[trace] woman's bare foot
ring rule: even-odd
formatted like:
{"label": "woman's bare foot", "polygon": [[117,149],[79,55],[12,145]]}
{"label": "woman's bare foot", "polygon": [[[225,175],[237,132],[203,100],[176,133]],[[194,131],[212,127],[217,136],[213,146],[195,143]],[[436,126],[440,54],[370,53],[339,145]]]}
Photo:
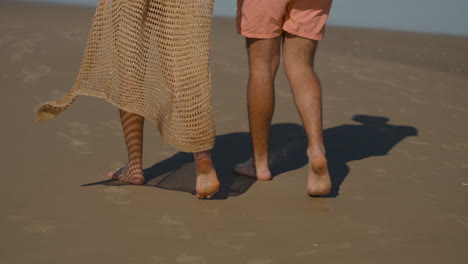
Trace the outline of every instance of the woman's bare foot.
{"label": "woman's bare foot", "polygon": [[211,157],[209,151],[203,151],[205,152],[194,153],[194,158],[195,160],[197,177],[196,186],[197,198],[202,199],[206,198],[209,199],[218,192],[220,184],[218,180],[217,175],[212,163]]}
{"label": "woman's bare foot", "polygon": [[253,158],[250,158],[249,160],[244,163],[241,163],[237,165],[233,169],[235,173],[262,181],[268,181],[272,179],[272,176],[270,171],[268,167],[267,167],[263,169],[256,169],[255,165],[253,161]]}
{"label": "woman's bare foot", "polygon": [[137,168],[133,168],[133,170],[131,166],[126,165],[126,166],[110,172],[108,173],[108,177],[114,180],[116,180],[138,185],[144,184],[145,181],[143,176],[143,172],[142,170]]}
{"label": "woman's bare foot", "polygon": [[327,160],[323,152],[313,152],[308,154],[309,158],[309,172],[307,188],[307,192],[309,196],[322,196],[326,195],[330,192],[331,188],[331,181],[328,168]]}

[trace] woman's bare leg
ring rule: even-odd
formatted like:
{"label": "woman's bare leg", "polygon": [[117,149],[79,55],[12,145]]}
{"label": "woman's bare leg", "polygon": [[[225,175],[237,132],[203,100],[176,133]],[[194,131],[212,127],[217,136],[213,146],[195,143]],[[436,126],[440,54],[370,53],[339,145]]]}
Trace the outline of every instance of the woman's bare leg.
{"label": "woman's bare leg", "polygon": [[125,166],[109,173],[108,177],[112,179],[127,182],[133,184],[143,184],[144,182],[142,163],[143,137],[143,133],[144,117],[133,113],[127,112],[123,110],[119,110],[126,144],[128,155],[128,164]]}
{"label": "woman's bare leg", "polygon": [[217,178],[217,175],[212,163],[210,150],[201,152],[194,153],[194,158],[196,166],[197,179],[196,186],[197,197],[200,199],[207,198],[211,198],[219,189],[220,184]]}
{"label": "woman's bare leg", "polygon": [[[134,184],[143,184],[144,182],[142,163],[143,135],[144,117],[140,116],[140,115],[120,110],[121,119],[128,155],[128,164],[122,168],[112,171],[108,175],[109,178]],[[211,158],[210,151],[204,151],[202,152],[194,153],[194,157],[196,166],[197,180],[196,189],[198,198],[210,198],[219,190],[219,183]]]}

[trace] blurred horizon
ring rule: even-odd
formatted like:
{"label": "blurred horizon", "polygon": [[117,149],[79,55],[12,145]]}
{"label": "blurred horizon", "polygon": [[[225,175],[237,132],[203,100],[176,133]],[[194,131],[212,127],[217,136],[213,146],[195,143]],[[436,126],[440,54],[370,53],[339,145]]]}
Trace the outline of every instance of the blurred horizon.
{"label": "blurred horizon", "polygon": [[[427,0],[395,0],[391,1],[385,0],[334,0],[329,20],[330,25],[358,27],[402,31],[431,33],[468,36],[468,5],[468,1],[464,0],[447,0],[443,1]],[[237,3],[237,0],[215,0],[214,15],[231,17],[235,16]],[[98,0],[13,0],[13,2],[41,2],[70,4],[86,6],[95,6]]]}

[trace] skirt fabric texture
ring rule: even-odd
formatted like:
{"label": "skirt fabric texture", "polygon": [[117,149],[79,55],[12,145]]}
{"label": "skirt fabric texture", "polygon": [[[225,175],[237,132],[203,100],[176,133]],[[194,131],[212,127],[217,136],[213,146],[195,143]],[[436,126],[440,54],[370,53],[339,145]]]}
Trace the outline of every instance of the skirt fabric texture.
{"label": "skirt fabric texture", "polygon": [[197,152],[211,149],[214,145],[215,133],[212,110],[210,70],[210,38],[213,0],[99,0],[89,36],[85,52],[76,82],[64,97],[41,105],[37,112],[37,121],[42,122],[53,118],[68,108],[81,95],[99,97],[123,110],[141,115],[152,122],[157,128],[165,141],[182,151],[189,152]]}

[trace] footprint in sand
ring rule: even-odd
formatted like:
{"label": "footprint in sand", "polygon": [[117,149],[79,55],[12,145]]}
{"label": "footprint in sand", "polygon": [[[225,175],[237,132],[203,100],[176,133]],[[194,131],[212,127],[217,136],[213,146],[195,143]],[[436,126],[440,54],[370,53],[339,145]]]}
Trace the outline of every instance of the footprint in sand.
{"label": "footprint in sand", "polygon": [[185,227],[185,223],[181,221],[176,220],[168,216],[163,216],[162,218],[158,220],[158,223],[164,227],[163,229],[168,235],[177,237],[183,239],[192,239],[192,235],[190,231]]}
{"label": "footprint in sand", "polygon": [[186,264],[184,263],[191,264],[203,264],[207,263],[207,260],[205,258],[198,256],[183,256],[176,259],[177,264],[178,263],[181,263]]}
{"label": "footprint in sand", "polygon": [[128,198],[129,192],[129,191],[120,187],[112,186],[104,188],[105,198],[109,201],[115,204],[123,205],[127,205],[131,203],[130,202]]}
{"label": "footprint in sand", "polygon": [[68,129],[67,133],[61,132],[56,133],[62,137],[66,139],[68,143],[74,152],[83,155],[87,155],[92,154],[89,143],[82,138],[89,136],[91,133],[88,125],[78,122],[69,122],[67,125]]}
{"label": "footprint in sand", "polygon": [[64,138],[68,141],[68,143],[74,152],[83,155],[88,155],[93,153],[90,151],[90,147],[88,143],[88,142],[83,141],[71,136],[66,134],[62,132],[57,132],[58,135]]}
{"label": "footprint in sand", "polygon": [[100,123],[105,126],[111,130],[111,134],[115,136],[123,136],[122,127],[121,123],[115,120],[106,120],[108,121],[104,121]]}
{"label": "footprint in sand", "polygon": [[31,70],[29,69],[23,69],[22,72],[24,76],[23,79],[24,82],[28,84],[32,84],[37,82],[39,80],[45,76],[47,76],[52,70],[49,66],[45,65],[40,65],[35,68]]}
{"label": "footprint in sand", "polygon": [[24,227],[24,230],[31,233],[47,234],[51,234],[55,232],[55,230],[56,230],[54,226],[47,224],[36,224],[32,225],[29,225]]}

